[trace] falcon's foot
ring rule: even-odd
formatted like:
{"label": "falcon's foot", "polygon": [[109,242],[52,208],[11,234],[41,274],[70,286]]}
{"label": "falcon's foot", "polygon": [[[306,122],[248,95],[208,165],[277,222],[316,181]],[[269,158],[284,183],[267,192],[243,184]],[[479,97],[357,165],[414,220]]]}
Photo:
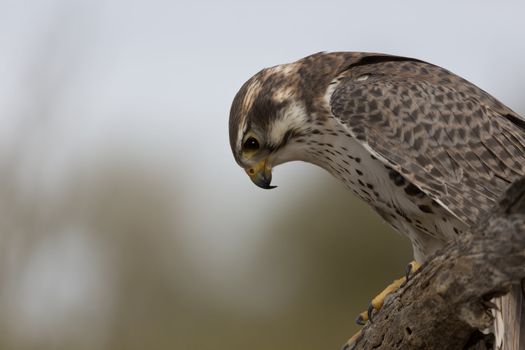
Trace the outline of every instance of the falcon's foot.
{"label": "falcon's foot", "polygon": [[413,273],[419,269],[421,265],[417,261],[413,261],[407,265],[406,272],[405,276],[399,279],[395,280],[389,285],[380,293],[375,297],[374,297],[369,305],[368,309],[360,314],[356,319],[356,323],[360,325],[365,325],[368,320],[372,321],[374,313],[378,312],[382,307],[387,296],[405,285],[410,278]]}

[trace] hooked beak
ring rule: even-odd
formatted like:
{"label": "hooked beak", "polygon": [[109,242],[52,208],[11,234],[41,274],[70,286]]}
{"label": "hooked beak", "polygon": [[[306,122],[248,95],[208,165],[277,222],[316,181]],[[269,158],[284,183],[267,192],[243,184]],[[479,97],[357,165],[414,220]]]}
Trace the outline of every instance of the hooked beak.
{"label": "hooked beak", "polygon": [[271,167],[267,164],[267,160],[263,159],[258,163],[251,167],[246,168],[245,170],[254,184],[261,188],[266,189],[272,189],[278,187],[270,185],[272,177]]}

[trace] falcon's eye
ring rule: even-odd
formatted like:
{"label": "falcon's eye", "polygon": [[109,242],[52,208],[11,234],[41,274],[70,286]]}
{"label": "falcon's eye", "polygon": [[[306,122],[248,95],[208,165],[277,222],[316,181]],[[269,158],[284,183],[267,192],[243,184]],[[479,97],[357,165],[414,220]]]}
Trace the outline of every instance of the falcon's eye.
{"label": "falcon's eye", "polygon": [[258,150],[260,146],[259,147],[259,142],[254,137],[250,137],[244,142],[243,146],[243,150],[246,151],[250,151],[252,152]]}

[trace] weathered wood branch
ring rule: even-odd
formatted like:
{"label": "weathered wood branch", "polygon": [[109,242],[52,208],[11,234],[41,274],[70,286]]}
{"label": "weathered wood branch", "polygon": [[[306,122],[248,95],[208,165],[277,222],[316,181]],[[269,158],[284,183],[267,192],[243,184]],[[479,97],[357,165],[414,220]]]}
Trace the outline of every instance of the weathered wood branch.
{"label": "weathered wood branch", "polygon": [[525,178],[513,183],[499,204],[488,217],[478,224],[476,228],[462,237],[458,242],[448,245],[418,271],[405,287],[396,292],[385,304],[383,308],[374,318],[374,322],[364,327],[359,336],[350,343],[348,349],[477,349],[490,348],[490,340],[479,331],[491,327],[490,299],[508,292],[510,288],[515,288],[525,276]]}

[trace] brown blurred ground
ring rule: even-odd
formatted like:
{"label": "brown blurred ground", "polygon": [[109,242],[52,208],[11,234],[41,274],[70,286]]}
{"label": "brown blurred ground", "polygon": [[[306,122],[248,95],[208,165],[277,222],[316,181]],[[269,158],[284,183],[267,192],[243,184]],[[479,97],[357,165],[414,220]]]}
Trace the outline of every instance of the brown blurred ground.
{"label": "brown blurred ground", "polygon": [[[286,211],[274,213],[254,254],[243,263],[248,265],[241,276],[214,276],[214,282],[206,282],[192,264],[177,226],[182,191],[171,188],[155,172],[140,165],[124,162],[122,158],[99,164],[99,169],[80,169],[72,175],[70,186],[62,190],[60,197],[3,195],[3,208],[9,207],[9,215],[4,216],[3,225],[13,228],[12,235],[4,235],[3,279],[14,284],[33,254],[47,244],[55,245],[58,251],[69,227],[74,227],[94,249],[104,277],[94,280],[95,285],[88,285],[89,294],[79,299],[82,305],[71,305],[42,323],[43,330],[28,332],[37,334],[34,339],[24,332],[24,320],[14,323],[4,320],[0,342],[2,349],[211,349],[309,349],[336,348],[357,329],[353,318],[367,306],[369,298],[390,280],[401,274],[410,254],[406,241],[385,227],[380,220],[328,176],[317,183],[310,183],[300,202],[292,203]],[[242,305],[216,297],[214,288],[230,280],[239,281],[229,287],[233,295],[253,293]],[[17,314],[16,296],[11,295],[16,305],[9,305],[9,295],[4,295],[3,310]],[[22,245],[16,256],[9,252],[15,239]],[[35,288],[46,288],[47,282],[35,283]],[[78,283],[83,277],[77,276],[70,283]],[[39,290],[33,290],[35,298],[39,298]]]}

